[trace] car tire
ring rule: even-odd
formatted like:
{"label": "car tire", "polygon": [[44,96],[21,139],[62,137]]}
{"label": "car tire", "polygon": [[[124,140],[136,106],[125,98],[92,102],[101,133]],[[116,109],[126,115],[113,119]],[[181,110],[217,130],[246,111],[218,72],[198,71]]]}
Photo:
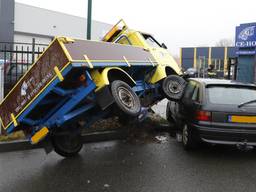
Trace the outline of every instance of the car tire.
{"label": "car tire", "polygon": [[193,133],[191,127],[186,124],[184,124],[182,128],[182,144],[184,149],[186,150],[190,150],[195,148],[196,146],[196,141],[193,135]]}
{"label": "car tire", "polygon": [[186,85],[186,81],[181,77],[177,75],[169,75],[163,80],[162,85],[162,89],[167,99],[174,101],[176,101],[180,100],[183,94],[184,89]]}
{"label": "car tire", "polygon": [[78,154],[81,150],[83,146],[82,137],[80,133],[68,133],[62,134],[60,133],[53,136],[52,137],[52,144],[55,152],[60,155],[64,157],[72,157],[78,155]]}
{"label": "car tire", "polygon": [[169,128],[168,130],[171,137],[175,137],[176,136],[176,132],[175,128],[176,124],[174,120],[171,115],[172,111],[171,113],[170,107],[170,103],[171,104],[169,100],[166,107],[166,118],[169,124]]}
{"label": "car tire", "polygon": [[111,83],[111,92],[114,100],[119,109],[126,114],[134,117],[139,115],[141,110],[141,104],[139,98],[136,94],[128,84],[124,82],[119,80],[116,80]]}

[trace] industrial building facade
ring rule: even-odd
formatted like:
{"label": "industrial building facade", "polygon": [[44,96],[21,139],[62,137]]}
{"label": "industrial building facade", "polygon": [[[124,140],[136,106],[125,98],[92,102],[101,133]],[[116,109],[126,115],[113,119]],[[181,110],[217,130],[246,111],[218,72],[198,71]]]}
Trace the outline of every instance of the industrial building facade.
{"label": "industrial building facade", "polygon": [[[29,43],[33,41],[31,40],[35,37],[36,43],[47,44],[51,41],[54,36],[68,36],[74,38],[86,39],[87,22],[86,18],[80,17],[75,16],[36,7],[20,3],[18,3],[13,0],[0,0],[0,24],[1,28],[0,33],[0,42],[22,42]],[[112,25],[97,21],[92,21],[92,39],[99,40],[111,27]]]}
{"label": "industrial building facade", "polygon": [[236,80],[243,82],[250,83],[256,83],[256,23],[244,23],[236,27],[235,36],[236,41],[235,43],[235,47],[199,47],[181,48],[180,55],[180,63],[184,70],[191,68],[200,69],[209,67],[209,65],[214,65],[215,70],[223,74],[222,77],[225,77],[226,73],[230,70],[229,62],[231,58],[236,58],[236,62],[233,66],[236,74]]}
{"label": "industrial building facade", "polygon": [[183,69],[183,70],[187,70],[189,68],[193,68],[200,69],[204,68],[205,69],[209,67],[211,65],[213,65],[215,70],[217,71],[224,77],[227,72],[228,68],[228,60],[231,58],[235,58],[236,56],[236,51],[235,47],[190,47],[186,48],[181,48],[180,53],[180,62]]}

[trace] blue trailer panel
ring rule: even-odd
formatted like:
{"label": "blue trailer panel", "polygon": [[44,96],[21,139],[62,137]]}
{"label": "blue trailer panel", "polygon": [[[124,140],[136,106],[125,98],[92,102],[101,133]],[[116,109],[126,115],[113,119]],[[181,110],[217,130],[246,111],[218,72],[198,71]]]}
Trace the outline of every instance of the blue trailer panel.
{"label": "blue trailer panel", "polygon": [[32,127],[34,132],[38,131],[44,127],[51,128],[56,126],[60,126],[92,108],[96,105],[95,95],[95,91],[97,87],[90,74],[93,69],[115,66],[126,68],[136,66],[138,71],[141,67],[153,68],[155,61],[149,52],[142,48],[116,44],[81,40],[76,40],[60,37],[62,38],[56,38],[34,64],[31,68],[18,82],[2,102],[0,106],[0,115],[2,124],[5,130],[9,133],[15,130],[22,129],[27,129]]}

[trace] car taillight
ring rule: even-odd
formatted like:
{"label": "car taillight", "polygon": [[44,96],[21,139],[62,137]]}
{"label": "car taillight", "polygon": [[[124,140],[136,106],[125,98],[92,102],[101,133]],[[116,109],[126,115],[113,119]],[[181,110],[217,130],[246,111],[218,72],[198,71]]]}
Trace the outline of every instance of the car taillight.
{"label": "car taillight", "polygon": [[197,110],[195,119],[199,121],[211,121],[211,112],[205,111],[198,111]]}

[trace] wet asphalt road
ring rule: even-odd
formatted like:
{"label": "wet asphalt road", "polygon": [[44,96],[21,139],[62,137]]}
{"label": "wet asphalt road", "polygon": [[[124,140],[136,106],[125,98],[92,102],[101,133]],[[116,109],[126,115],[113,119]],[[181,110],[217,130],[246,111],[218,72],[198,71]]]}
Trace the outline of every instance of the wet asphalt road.
{"label": "wet asphalt road", "polygon": [[71,159],[65,159],[54,153],[47,155],[40,149],[27,151],[0,153],[0,191],[7,192],[11,191],[26,192],[73,191],[71,192],[100,191],[125,192],[152,192],[185,191],[255,191],[256,187],[256,151],[242,152],[230,147],[205,147],[199,150],[192,152],[187,152],[183,151],[182,146],[170,137],[165,143],[148,142],[145,144],[133,144],[122,141],[117,141],[105,142],[94,144],[86,144],[78,157]]}

